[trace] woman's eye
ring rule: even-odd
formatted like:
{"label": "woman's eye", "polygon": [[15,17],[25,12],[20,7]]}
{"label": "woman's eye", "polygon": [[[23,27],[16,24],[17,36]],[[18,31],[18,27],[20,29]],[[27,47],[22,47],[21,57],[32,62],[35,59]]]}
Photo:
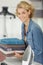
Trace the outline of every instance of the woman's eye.
{"label": "woman's eye", "polygon": [[25,14],[25,12],[21,12],[23,13],[18,13],[18,15]]}

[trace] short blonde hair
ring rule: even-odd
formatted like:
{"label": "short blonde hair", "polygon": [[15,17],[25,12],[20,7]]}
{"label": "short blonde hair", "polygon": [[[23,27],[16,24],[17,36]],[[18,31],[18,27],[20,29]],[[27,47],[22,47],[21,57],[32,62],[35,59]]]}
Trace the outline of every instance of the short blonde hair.
{"label": "short blonde hair", "polygon": [[31,10],[30,17],[31,19],[33,16],[34,10],[35,10],[33,6],[27,2],[25,1],[21,1],[17,6],[16,11],[16,15],[18,15],[18,8],[23,8],[27,10],[27,11]]}

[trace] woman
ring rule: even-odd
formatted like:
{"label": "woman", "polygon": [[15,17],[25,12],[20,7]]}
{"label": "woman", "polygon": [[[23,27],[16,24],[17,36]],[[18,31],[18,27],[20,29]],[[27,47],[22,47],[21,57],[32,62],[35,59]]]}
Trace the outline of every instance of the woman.
{"label": "woman", "polygon": [[[16,14],[21,20],[23,22],[22,27],[22,36],[26,43],[28,43],[31,47],[34,52],[34,56],[35,54],[34,58],[34,62],[36,65],[40,64],[39,65],[43,64],[42,58],[43,60],[42,56],[42,52],[43,54],[42,49],[42,45],[43,41],[42,38],[43,40],[42,36],[42,32],[40,28],[37,24],[32,21],[33,13],[34,13],[34,9],[31,4],[30,4],[25,1],[21,1],[17,6],[16,10]],[[20,58],[24,55],[19,55],[21,54],[15,52],[15,56],[19,58]]]}

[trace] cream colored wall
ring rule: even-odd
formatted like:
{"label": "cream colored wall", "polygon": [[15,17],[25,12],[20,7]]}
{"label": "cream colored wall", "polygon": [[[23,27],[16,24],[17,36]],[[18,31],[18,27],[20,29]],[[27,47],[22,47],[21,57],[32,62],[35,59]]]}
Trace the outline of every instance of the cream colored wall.
{"label": "cream colored wall", "polygon": [[43,18],[33,18],[34,22],[37,23],[41,28],[43,32]]}

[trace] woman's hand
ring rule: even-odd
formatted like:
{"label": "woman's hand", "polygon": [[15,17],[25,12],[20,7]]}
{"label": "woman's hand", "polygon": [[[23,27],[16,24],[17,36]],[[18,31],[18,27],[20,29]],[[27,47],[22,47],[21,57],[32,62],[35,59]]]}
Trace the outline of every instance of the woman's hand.
{"label": "woman's hand", "polygon": [[20,54],[21,53],[15,52],[15,57],[19,58],[19,59],[23,57],[23,53],[22,55]]}

